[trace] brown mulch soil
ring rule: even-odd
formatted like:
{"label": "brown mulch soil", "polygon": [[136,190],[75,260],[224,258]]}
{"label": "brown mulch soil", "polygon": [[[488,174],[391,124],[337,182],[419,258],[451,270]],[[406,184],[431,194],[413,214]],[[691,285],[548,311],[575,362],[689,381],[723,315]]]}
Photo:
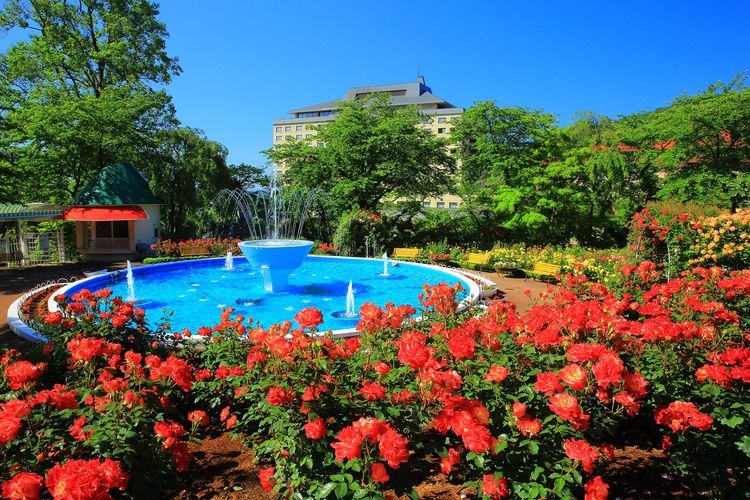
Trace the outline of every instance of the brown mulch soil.
{"label": "brown mulch soil", "polygon": [[[262,500],[275,498],[261,488],[258,479],[258,468],[253,464],[252,455],[239,441],[234,441],[226,434],[216,437],[206,438],[199,444],[191,444],[194,459],[189,473],[183,475],[180,485],[166,498],[177,499],[213,499],[226,500],[255,499]],[[598,471],[610,486],[610,499],[636,499],[703,498],[708,496],[695,492],[685,480],[669,472],[666,458],[660,450],[630,445],[615,449],[615,457],[612,462],[601,465]],[[449,483],[442,474],[433,474],[415,488],[421,498],[429,500],[472,498],[471,492]]]}

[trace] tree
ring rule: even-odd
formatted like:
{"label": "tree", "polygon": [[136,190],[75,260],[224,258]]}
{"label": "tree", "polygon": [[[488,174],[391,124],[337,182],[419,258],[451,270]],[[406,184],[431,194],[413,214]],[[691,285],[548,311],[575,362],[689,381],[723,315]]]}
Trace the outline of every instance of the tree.
{"label": "tree", "polygon": [[519,239],[534,233],[549,220],[537,206],[538,185],[542,180],[545,165],[553,155],[556,138],[555,117],[538,110],[530,110],[519,107],[498,107],[493,101],[477,102],[465,111],[452,131],[452,138],[458,145],[461,162],[461,195],[481,225],[500,225],[510,232],[512,237]]}
{"label": "tree", "polygon": [[388,96],[381,95],[359,100],[345,101],[339,106],[336,120],[321,127],[314,139],[278,145],[265,153],[273,162],[285,164],[287,171],[287,179],[293,184],[324,189],[343,211],[352,208],[373,212],[386,200],[422,200],[430,196],[443,194],[451,190],[455,164],[447,150],[447,143],[419,125],[426,119],[415,107],[392,107]]}
{"label": "tree", "polygon": [[158,130],[176,125],[170,98],[160,87],[181,71],[176,59],[167,56],[165,49],[166,27],[157,20],[158,7],[148,0],[82,0],[75,2],[56,0],[8,0],[0,11],[0,30],[21,29],[30,32],[28,40],[15,43],[0,59],[0,117],[5,125],[0,130],[2,144],[6,150],[1,160],[19,182],[15,191],[19,201],[46,200],[68,202],[85,183],[107,163],[123,159],[136,164],[146,161],[155,146],[152,141]]}
{"label": "tree", "polygon": [[551,162],[544,170],[546,181],[539,190],[540,194],[538,204],[543,207],[549,223],[547,234],[557,243],[566,243],[573,237],[581,243],[590,246],[607,246],[624,243],[627,224],[632,214],[648,200],[655,192],[656,179],[652,170],[642,168],[634,158],[630,147],[622,147],[620,125],[604,116],[589,112],[578,114],[578,120],[560,131],[560,160]]}
{"label": "tree", "polygon": [[695,96],[682,96],[674,100],[671,107],[627,119],[633,131],[629,140],[639,148],[638,154],[642,161],[653,163],[664,175],[663,186],[658,196],[663,199],[672,198],[682,202],[695,201],[705,204],[713,204],[734,210],[750,202],[750,89],[744,85],[746,74],[740,74],[728,84],[718,82],[708,87],[706,91]]}
{"label": "tree", "polygon": [[243,163],[230,165],[228,168],[231,176],[237,183],[239,188],[245,191],[250,191],[260,186],[268,186],[270,182],[270,176],[264,167],[259,167]]}
{"label": "tree", "polygon": [[238,187],[239,183],[232,175],[226,164],[227,150],[220,144],[206,139],[201,131],[189,128],[179,128],[162,131],[158,135],[158,160],[148,172],[152,191],[165,202],[162,212],[162,225],[164,236],[175,239],[182,239],[198,235],[209,227],[210,222],[207,208],[221,189]]}

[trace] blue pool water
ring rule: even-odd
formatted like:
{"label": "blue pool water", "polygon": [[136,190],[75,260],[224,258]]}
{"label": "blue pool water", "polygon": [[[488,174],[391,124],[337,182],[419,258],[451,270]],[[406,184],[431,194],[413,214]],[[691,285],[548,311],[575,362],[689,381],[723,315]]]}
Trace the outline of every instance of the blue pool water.
{"label": "blue pool water", "polygon": [[[134,267],[135,295],[139,307],[143,308],[150,323],[155,324],[164,317],[164,310],[173,312],[169,320],[172,332],[188,328],[193,331],[202,326],[210,326],[219,322],[219,315],[224,307],[234,307],[235,311],[253,319],[266,327],[284,320],[291,320],[298,311],[307,307],[315,307],[322,311],[325,323],[318,329],[343,330],[354,328],[359,318],[335,318],[332,313],[345,311],[348,282],[352,279],[356,312],[364,302],[372,302],[382,307],[389,301],[397,305],[410,304],[419,311],[419,296],[425,284],[435,285],[443,282],[451,284],[460,282],[465,290],[457,299],[466,298],[473,283],[456,273],[430,266],[406,263],[388,267],[389,276],[383,276],[383,260],[353,258],[308,256],[301,267],[289,276],[290,290],[280,293],[265,293],[261,273],[250,267],[243,257],[234,257],[234,269],[226,270],[223,258],[198,260]],[[128,297],[126,273],[124,271],[81,281],[63,291],[69,296],[84,288],[94,291],[101,288],[111,288],[115,296]]]}

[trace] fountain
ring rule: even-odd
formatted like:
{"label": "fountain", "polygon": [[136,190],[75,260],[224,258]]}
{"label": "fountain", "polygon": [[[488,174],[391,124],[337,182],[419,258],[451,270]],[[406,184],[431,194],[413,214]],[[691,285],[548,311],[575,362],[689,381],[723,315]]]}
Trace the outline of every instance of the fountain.
{"label": "fountain", "polygon": [[225,260],[224,270],[232,270],[234,269],[233,260],[233,253],[230,251],[228,251]]}
{"label": "fountain", "polygon": [[346,300],[346,317],[356,317],[354,298],[353,287],[352,281],[350,279],[348,286]]}
{"label": "fountain", "polygon": [[332,313],[332,316],[338,319],[358,319],[359,316],[355,309],[354,295],[353,286],[352,280],[350,278],[347,290],[346,299],[346,311],[337,311]]}
{"label": "fountain", "polygon": [[280,189],[277,176],[273,175],[269,190],[252,193],[241,190],[221,190],[215,201],[218,208],[230,206],[244,219],[251,237],[250,240],[240,242],[238,246],[251,265],[262,273],[264,281],[264,288],[267,293],[285,292],[289,288],[288,277],[293,271],[299,268],[313,246],[313,242],[300,239],[305,218],[314,200],[315,192],[299,190],[283,194]]}
{"label": "fountain", "polygon": [[135,292],[134,279],[131,263],[128,259],[127,261],[127,268],[126,277],[128,290],[128,294],[125,300],[128,302],[136,302]]}
{"label": "fountain", "polygon": [[387,252],[382,253],[383,267],[383,272],[380,276],[390,276],[388,269],[388,257]]}

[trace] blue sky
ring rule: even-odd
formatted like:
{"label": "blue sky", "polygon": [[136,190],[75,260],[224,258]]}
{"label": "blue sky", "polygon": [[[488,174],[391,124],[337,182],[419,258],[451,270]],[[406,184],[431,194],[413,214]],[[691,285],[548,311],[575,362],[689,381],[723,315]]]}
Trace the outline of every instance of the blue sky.
{"label": "blue sky", "polygon": [[168,87],[183,125],[202,129],[208,137],[228,147],[230,163],[264,164],[260,151],[272,145],[272,120],[288,116],[287,110],[342,97],[349,87],[414,81],[420,71],[435,94],[458,106],[467,107],[480,100],[494,100],[500,106],[524,106],[556,114],[561,124],[569,123],[574,112],[588,110],[615,117],[665,106],[682,93],[695,94],[717,80],[728,81],[741,71],[750,70],[750,1],[736,0],[728,2],[668,1],[463,1],[364,0],[360,1],[162,0],[160,17],[169,30],[168,53],[179,58],[183,71]]}

